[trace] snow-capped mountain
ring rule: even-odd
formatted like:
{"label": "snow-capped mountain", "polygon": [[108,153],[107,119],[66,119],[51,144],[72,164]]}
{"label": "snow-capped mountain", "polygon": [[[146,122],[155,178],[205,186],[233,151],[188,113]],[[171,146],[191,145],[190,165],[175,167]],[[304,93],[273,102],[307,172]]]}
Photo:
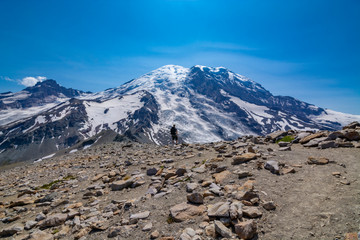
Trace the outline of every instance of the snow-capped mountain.
{"label": "snow-capped mountain", "polygon": [[0,126],[17,120],[22,119],[47,110],[55,106],[60,103],[68,100],[71,98],[78,97],[85,93],[81,91],[63,87],[56,83],[56,81],[50,79],[42,82],[38,82],[35,86],[26,88],[21,91],[16,93],[8,92],[4,93],[0,93]]}
{"label": "snow-capped mountain", "polygon": [[[50,94],[31,95],[38,86],[14,94],[6,93],[0,95],[0,102],[3,106],[0,110],[0,162],[31,159],[39,158],[64,149],[85,147],[86,143],[95,143],[104,138],[104,131],[119,140],[127,139],[164,144],[169,143],[169,128],[175,123],[183,142],[207,142],[233,139],[245,134],[262,135],[278,130],[299,129],[297,130],[338,129],[343,125],[355,120],[360,121],[360,116],[345,114],[323,109],[290,97],[274,96],[256,82],[222,67],[213,68],[199,65],[189,68],[173,65],[166,65],[118,87],[93,94],[72,90],[42,91]],[[21,101],[22,105],[18,110],[14,109],[14,104]],[[20,109],[27,114],[16,114]],[[49,88],[58,84],[50,82]],[[16,117],[10,117],[9,111]],[[37,102],[37,98],[44,99]]]}

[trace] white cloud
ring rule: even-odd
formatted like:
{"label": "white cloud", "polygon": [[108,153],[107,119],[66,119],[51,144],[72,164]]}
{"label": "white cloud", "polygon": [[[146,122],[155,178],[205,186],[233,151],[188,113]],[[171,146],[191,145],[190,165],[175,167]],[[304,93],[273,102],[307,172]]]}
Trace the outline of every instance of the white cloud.
{"label": "white cloud", "polygon": [[31,87],[35,85],[39,82],[41,82],[47,79],[46,77],[42,76],[38,76],[34,77],[26,77],[20,80],[19,81],[20,84],[25,86],[27,87]]}

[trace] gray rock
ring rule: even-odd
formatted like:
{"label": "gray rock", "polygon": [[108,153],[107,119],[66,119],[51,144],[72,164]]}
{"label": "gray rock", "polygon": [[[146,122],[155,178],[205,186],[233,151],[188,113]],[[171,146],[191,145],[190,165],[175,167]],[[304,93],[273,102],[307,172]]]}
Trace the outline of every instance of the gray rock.
{"label": "gray rock", "polygon": [[223,237],[226,238],[230,238],[232,237],[232,233],[231,230],[226,227],[222,222],[216,220],[214,221],[215,229],[216,233],[217,233]]}
{"label": "gray rock", "polygon": [[211,217],[230,217],[229,208],[230,210],[230,203],[228,202],[219,202],[217,203],[213,204],[215,205],[208,206],[208,216]]}
{"label": "gray rock", "polygon": [[46,215],[42,213],[40,213],[36,216],[35,221],[37,221],[38,222],[45,219],[46,217]]}
{"label": "gray rock", "polygon": [[126,180],[122,180],[114,182],[110,185],[112,191],[115,191],[122,190],[122,189],[131,187],[131,186],[134,182],[134,178],[132,177]]}
{"label": "gray rock", "polygon": [[149,217],[150,213],[149,211],[145,211],[143,212],[142,212],[130,215],[130,220],[134,219],[138,220],[139,219],[145,219]]}
{"label": "gray rock", "polygon": [[291,147],[289,146],[285,146],[287,147],[281,147],[277,150],[282,151],[291,151]]}
{"label": "gray rock", "polygon": [[271,210],[275,210],[276,208],[276,207],[273,201],[267,201],[269,202],[264,202],[263,207],[265,209],[269,211]]}
{"label": "gray rock", "polygon": [[270,160],[266,162],[264,166],[265,169],[269,170],[274,174],[279,174],[279,167],[278,162],[273,160]]}
{"label": "gray rock", "polygon": [[318,146],[320,142],[327,140],[327,137],[321,137],[313,139],[308,142],[302,145],[305,147],[316,147]]}
{"label": "gray rock", "polygon": [[24,229],[27,230],[29,230],[33,228],[37,223],[37,221],[30,220],[26,222],[25,225]]}
{"label": "gray rock", "polygon": [[65,222],[67,218],[67,214],[58,213],[49,216],[44,220],[41,222],[39,222],[39,227],[42,228],[52,227],[61,225]]}
{"label": "gray rock", "polygon": [[232,203],[231,204],[229,210],[230,217],[232,220],[237,219],[241,219],[243,214],[242,211],[242,203],[240,202],[234,202]]}
{"label": "gray rock", "polygon": [[142,228],[142,231],[150,231],[152,229],[153,225],[151,222],[147,224]]}
{"label": "gray rock", "polygon": [[148,176],[152,176],[156,175],[156,174],[158,170],[155,168],[151,168],[147,170],[147,174]]}
{"label": "gray rock", "polygon": [[278,142],[279,147],[286,147],[290,145],[290,143],[289,142],[285,142],[282,141]]}
{"label": "gray rock", "polygon": [[9,227],[5,228],[1,230],[0,231],[0,237],[8,237],[13,235],[24,230],[24,226],[20,223],[17,223]]}
{"label": "gray rock", "polygon": [[193,192],[197,187],[198,189],[198,184],[196,183],[187,183],[186,186],[186,191],[190,193]]}
{"label": "gray rock", "polygon": [[318,148],[322,149],[331,148],[336,148],[338,147],[338,143],[337,143],[334,141],[322,141],[324,142],[320,142],[318,145]]}

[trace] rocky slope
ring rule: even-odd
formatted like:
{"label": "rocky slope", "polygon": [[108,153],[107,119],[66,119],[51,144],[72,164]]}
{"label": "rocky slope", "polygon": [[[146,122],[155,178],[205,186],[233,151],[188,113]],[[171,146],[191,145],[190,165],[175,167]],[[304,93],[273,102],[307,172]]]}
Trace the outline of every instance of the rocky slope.
{"label": "rocky slope", "polygon": [[279,131],[264,137],[244,136],[236,140],[202,144],[164,145],[116,142],[96,146],[59,157],[51,158],[31,164],[3,169],[0,175],[0,237],[7,239],[158,239],[166,240],[177,239],[326,239],[358,239],[360,207],[358,200],[360,186],[358,180],[360,152],[360,123],[353,123],[343,130],[335,132],[322,131],[316,132]]}

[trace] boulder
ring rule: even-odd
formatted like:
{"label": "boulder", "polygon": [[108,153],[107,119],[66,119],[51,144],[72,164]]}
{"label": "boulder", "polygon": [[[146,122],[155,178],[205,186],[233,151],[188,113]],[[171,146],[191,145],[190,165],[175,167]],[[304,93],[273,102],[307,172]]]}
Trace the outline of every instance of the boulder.
{"label": "boulder", "polygon": [[356,141],[360,140],[360,135],[358,131],[349,131],[345,133],[344,136],[347,140],[352,141]]}
{"label": "boulder", "polygon": [[353,122],[343,127],[343,129],[357,129],[355,128],[360,127],[360,123],[356,121]]}
{"label": "boulder", "polygon": [[257,227],[256,222],[252,220],[247,220],[249,221],[241,222],[239,223],[234,226],[236,234],[240,237],[239,238],[247,240],[253,238],[257,232]]}

